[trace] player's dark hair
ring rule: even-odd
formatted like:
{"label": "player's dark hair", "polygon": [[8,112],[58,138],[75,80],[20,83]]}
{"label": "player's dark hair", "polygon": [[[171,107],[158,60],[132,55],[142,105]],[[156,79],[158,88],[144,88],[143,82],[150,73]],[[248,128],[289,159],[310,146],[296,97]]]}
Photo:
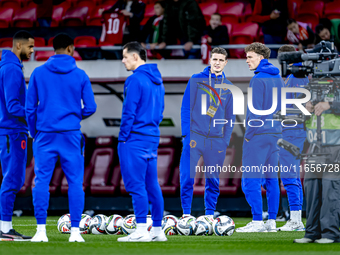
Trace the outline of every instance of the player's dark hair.
{"label": "player's dark hair", "polygon": [[286,23],[287,21],[287,26],[293,23],[297,23],[298,22],[294,19],[291,18],[287,19]]}
{"label": "player's dark hair", "polygon": [[269,59],[269,58],[271,51],[268,47],[263,44],[258,42],[255,42],[245,47],[245,53],[251,52],[255,52],[257,54],[262,55],[265,59]]}
{"label": "player's dark hair", "polygon": [[154,5],[158,4],[161,5],[162,8],[165,9],[166,4],[164,0],[159,0],[155,2]]}
{"label": "player's dark hair", "polygon": [[296,50],[294,46],[292,45],[284,45],[280,47],[278,51],[278,53],[287,52],[295,52]]}
{"label": "player's dark hair", "polygon": [[64,33],[59,33],[61,34],[56,35],[54,39],[53,40],[53,45],[54,51],[61,49],[66,49],[68,46],[73,45],[74,45],[74,42],[72,38],[68,35]]}
{"label": "player's dark hair", "polygon": [[135,41],[127,43],[123,46],[123,50],[126,49],[128,53],[134,52],[138,54],[142,60],[146,62],[146,51],[142,46],[141,44],[136,41]]}
{"label": "player's dark hair", "polygon": [[34,39],[33,35],[30,33],[24,30],[19,30],[21,31],[16,32],[14,36],[13,37],[13,41],[16,40],[28,40],[31,39],[29,38]]}
{"label": "player's dark hair", "polygon": [[228,55],[227,51],[223,48],[219,47],[216,47],[212,49],[211,54],[211,55],[215,53],[216,54],[221,54],[225,55],[225,59],[227,60]]}

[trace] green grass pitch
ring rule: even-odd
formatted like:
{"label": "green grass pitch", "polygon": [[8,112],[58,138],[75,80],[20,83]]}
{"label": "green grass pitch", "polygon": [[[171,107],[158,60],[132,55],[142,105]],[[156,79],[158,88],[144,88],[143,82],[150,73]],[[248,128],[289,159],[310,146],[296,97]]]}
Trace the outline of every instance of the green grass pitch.
{"label": "green grass pitch", "polygon": [[[163,255],[167,254],[176,255],[203,254],[207,255],[214,254],[295,254],[303,255],[320,254],[340,254],[340,244],[294,244],[292,239],[304,237],[304,232],[253,233],[234,233],[231,237],[207,236],[168,236],[168,242],[160,243],[161,242],[150,243],[119,243],[116,241],[119,236],[106,235],[83,235],[86,243],[68,243],[69,235],[59,233],[56,228],[58,217],[48,217],[47,224],[47,234],[50,242],[46,243],[16,242],[0,242],[0,255],[7,255],[22,254],[27,255],[31,254],[64,255],[69,255],[115,254],[119,255],[128,254],[152,254]],[[34,235],[36,227],[36,223],[34,217],[21,217],[19,218],[13,218],[13,224],[16,230],[26,235]],[[244,226],[251,219],[243,218],[233,218],[237,227]],[[277,227],[282,226],[284,222],[278,222]]]}

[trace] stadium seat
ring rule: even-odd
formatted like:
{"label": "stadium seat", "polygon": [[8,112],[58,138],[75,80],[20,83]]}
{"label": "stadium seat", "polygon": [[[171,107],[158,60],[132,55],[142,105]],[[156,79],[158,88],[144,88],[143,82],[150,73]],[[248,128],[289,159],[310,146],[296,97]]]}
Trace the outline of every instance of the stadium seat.
{"label": "stadium seat", "polygon": [[31,7],[29,8],[37,7],[37,4],[32,1],[28,1],[30,2],[26,3],[26,7]]}
{"label": "stadium seat", "polygon": [[21,8],[21,1],[19,0],[1,0],[0,3],[0,7],[3,8],[14,8],[12,9],[16,10]]}
{"label": "stadium seat", "polygon": [[13,44],[13,38],[1,38],[0,41],[0,48],[6,48],[4,47],[12,48]]}
{"label": "stadium seat", "polygon": [[63,18],[62,18],[64,27],[65,26],[81,26],[85,25],[86,18],[88,13],[89,9],[88,7],[74,7],[67,10]]}
{"label": "stadium seat", "polygon": [[53,41],[54,37],[50,37],[47,44],[48,47],[53,47]]}
{"label": "stadium seat", "polygon": [[199,2],[205,3],[210,2],[208,3],[213,3],[220,4],[225,3],[225,0],[203,0]]}
{"label": "stadium seat", "polygon": [[102,3],[102,5],[109,5],[113,6],[118,0],[103,0]]}
{"label": "stadium seat", "polygon": [[314,28],[319,22],[319,18],[321,18],[323,14],[324,3],[321,1],[310,1],[306,2],[303,2],[300,6],[296,20],[306,23],[311,24],[312,28]]}
{"label": "stadium seat", "polygon": [[0,28],[7,28],[9,27],[12,20],[13,15],[14,11],[14,9],[12,8],[0,8]]}
{"label": "stadium seat", "polygon": [[180,184],[179,177],[179,166],[178,166],[174,169],[173,174],[171,180],[171,182],[167,185],[163,185],[161,188],[163,195],[174,195],[178,194]]}
{"label": "stadium seat", "polygon": [[51,27],[58,27],[67,9],[63,6],[54,6],[53,9],[51,25]]}
{"label": "stadium seat", "polygon": [[76,4],[77,7],[82,7],[86,6],[89,7],[89,10],[93,10],[91,9],[95,8],[96,4],[96,1],[90,0],[78,0]]}
{"label": "stadium seat", "polygon": [[45,39],[42,37],[34,37],[34,46],[37,47],[45,47],[46,43],[45,44]]}
{"label": "stadium seat", "polygon": [[232,24],[228,23],[222,23],[223,26],[224,24],[227,28],[228,30],[228,34],[230,38],[230,34],[231,35],[233,30],[232,29]]}
{"label": "stadium seat", "polygon": [[244,7],[244,4],[239,2],[235,2],[233,3],[226,3],[220,4],[218,8],[220,13],[222,17],[222,23],[238,23],[240,20],[242,16]]}
{"label": "stadium seat", "polygon": [[34,176],[34,159],[33,157],[30,163],[26,168],[25,180],[24,185],[23,185],[18,193],[18,195],[23,196],[27,196],[31,195],[31,188]]}
{"label": "stadium seat", "polygon": [[91,13],[89,11],[89,17],[88,15],[87,20],[86,22],[88,26],[102,26],[102,15],[103,11],[107,10],[112,7],[110,6],[112,5],[105,4],[103,5],[101,5],[94,8]]}
{"label": "stadium seat", "polygon": [[55,55],[54,51],[36,51],[35,54],[35,60],[38,61],[47,61],[49,57],[53,56],[54,55]]}
{"label": "stadium seat", "polygon": [[250,3],[246,5],[245,4],[244,12],[242,17],[242,21],[245,22],[251,22],[252,16],[253,11]]}
{"label": "stadium seat", "polygon": [[74,46],[77,47],[97,47],[96,38],[92,36],[79,36],[75,38],[74,39]]}
{"label": "stadium seat", "polygon": [[288,0],[288,13],[290,18],[296,19],[298,12],[299,9],[301,4],[305,1],[303,0]]}
{"label": "stadium seat", "polygon": [[[249,23],[233,24],[233,31],[230,37],[230,44],[249,44],[253,42],[256,38],[258,33],[259,27],[257,23],[255,23],[247,22]],[[233,49],[231,50],[230,51],[230,57],[233,58],[245,58],[245,54],[243,49]]]}
{"label": "stadium seat", "polygon": [[13,16],[12,22],[12,26],[15,27],[32,27],[36,25],[36,8],[34,7],[32,8],[28,7],[26,8],[20,9],[15,12]]}
{"label": "stadium seat", "polygon": [[155,15],[154,8],[154,4],[149,4],[147,5],[146,5],[144,17],[140,24],[141,26],[142,24],[142,26],[146,24],[150,17],[154,16]]}
{"label": "stadium seat", "polygon": [[340,19],[340,2],[330,2],[325,5],[325,9],[324,14],[326,18],[331,19]]}
{"label": "stadium seat", "polygon": [[205,3],[200,3],[199,6],[204,16],[206,23],[209,24],[210,16],[215,13],[217,12],[218,8],[218,4],[214,3],[207,2]]}
{"label": "stadium seat", "polygon": [[120,165],[118,165],[114,167],[110,182],[109,181],[108,185],[102,186],[98,185],[94,186],[91,186],[91,195],[112,195],[118,190],[120,186],[121,176],[120,169]]}

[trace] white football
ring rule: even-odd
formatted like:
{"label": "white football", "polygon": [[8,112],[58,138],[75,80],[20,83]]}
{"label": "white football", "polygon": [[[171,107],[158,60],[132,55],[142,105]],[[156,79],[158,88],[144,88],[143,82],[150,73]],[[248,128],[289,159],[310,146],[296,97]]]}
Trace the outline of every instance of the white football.
{"label": "white football", "polygon": [[122,229],[123,221],[123,217],[119,215],[115,214],[107,218],[107,220],[105,224],[105,230],[107,234],[112,235],[119,235],[123,233]]}
{"label": "white football", "polygon": [[216,235],[221,236],[231,236],[234,232],[235,228],[235,224],[233,220],[230,217],[226,216],[220,216],[216,218],[213,223],[213,231]]}
{"label": "white football", "polygon": [[180,218],[178,222],[177,223],[177,227],[176,225],[177,230],[180,235],[185,235],[187,236],[192,235],[194,234],[195,224],[196,218],[192,216],[185,216],[181,218]]}
{"label": "white football", "polygon": [[195,231],[194,229],[195,235],[212,235],[213,233],[212,225],[213,223],[213,219],[207,216],[201,216],[197,218],[195,224]]}
{"label": "white football", "polygon": [[135,216],[134,214],[130,214],[124,218],[122,227],[123,233],[128,235],[134,232],[135,231],[137,226]]}
{"label": "white football", "polygon": [[176,226],[178,221],[178,218],[176,216],[170,215],[166,215],[168,216],[164,216],[162,222],[162,229],[166,235],[176,235],[178,234]]}
{"label": "white football", "polygon": [[97,214],[99,215],[95,215],[91,220],[89,225],[89,229],[92,234],[100,235],[101,234],[106,234],[105,229],[105,223],[107,220],[107,216],[106,216],[102,214]]}
{"label": "white football", "polygon": [[59,232],[64,234],[66,233],[70,233],[71,229],[71,221],[70,214],[65,214],[59,218],[57,223],[57,227]]}
{"label": "white football", "polygon": [[88,215],[86,214],[82,214],[81,216],[81,220],[79,224],[79,229],[81,234],[90,234],[89,225],[90,227],[90,221],[93,219]]}

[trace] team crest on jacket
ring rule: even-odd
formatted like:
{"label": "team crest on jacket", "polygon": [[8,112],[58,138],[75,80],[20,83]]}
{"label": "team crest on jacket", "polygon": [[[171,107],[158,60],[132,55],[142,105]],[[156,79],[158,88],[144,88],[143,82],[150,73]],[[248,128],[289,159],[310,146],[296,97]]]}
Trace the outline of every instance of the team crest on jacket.
{"label": "team crest on jacket", "polygon": [[191,140],[190,142],[190,146],[191,148],[195,148],[197,144],[198,143],[194,140]]}

